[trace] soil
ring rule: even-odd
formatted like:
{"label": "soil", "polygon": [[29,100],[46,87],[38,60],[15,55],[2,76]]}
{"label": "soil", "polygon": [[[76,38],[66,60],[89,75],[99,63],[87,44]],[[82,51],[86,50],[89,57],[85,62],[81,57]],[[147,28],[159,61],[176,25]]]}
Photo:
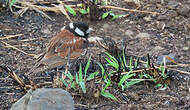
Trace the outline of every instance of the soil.
{"label": "soil", "polygon": [[[91,21],[88,16],[80,15],[73,17],[71,14],[70,16],[73,21],[82,21],[87,23],[96,30],[90,35],[103,38],[108,37],[114,40],[119,46],[125,38],[127,42],[127,51],[129,55],[140,57],[146,56],[149,53],[153,62],[157,62],[157,57],[166,54],[175,54],[175,61],[179,63],[188,64],[190,63],[190,0],[178,0],[174,1],[168,0],[141,0],[138,10],[143,10],[161,13],[157,15],[140,12],[113,11],[116,13],[123,14],[128,14],[128,16],[112,20],[108,18],[107,19]],[[27,53],[21,52],[10,47],[1,42],[0,45],[0,64],[9,66],[14,72],[21,76],[31,68],[36,59],[30,54],[39,54],[45,50],[48,40],[59,32],[62,27],[69,23],[69,21],[64,15],[51,12],[45,12],[54,20],[52,21],[33,10],[29,10],[19,17],[15,17],[8,8],[0,8],[0,38],[9,35],[13,35],[22,34],[13,38],[1,40]],[[101,97],[97,98],[89,97],[74,96],[76,107],[76,109],[84,110],[89,109],[115,110],[134,109],[177,109],[190,110],[190,75],[175,71],[169,71],[171,81],[169,86],[164,89],[157,89],[154,84],[145,82],[131,87],[123,91],[117,91],[114,87],[112,93],[121,100],[117,102]],[[0,109],[5,110],[10,109],[15,102],[25,94],[15,81],[9,77],[7,73],[0,70]],[[124,8],[135,9],[139,6],[132,2],[126,2],[129,0],[112,0],[111,5]],[[34,78],[40,82],[45,82],[52,81],[49,74],[39,74]],[[190,67],[174,67],[179,70],[190,72]],[[150,36],[141,38],[137,37],[141,33],[146,33]],[[98,55],[100,51],[96,48],[90,47],[98,51],[93,55]]]}

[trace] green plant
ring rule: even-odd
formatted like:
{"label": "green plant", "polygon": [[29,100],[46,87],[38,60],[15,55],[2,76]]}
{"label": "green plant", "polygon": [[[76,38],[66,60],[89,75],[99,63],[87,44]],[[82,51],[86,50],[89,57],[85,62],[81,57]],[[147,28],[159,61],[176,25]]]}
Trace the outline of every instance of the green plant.
{"label": "green plant", "polygon": [[91,57],[89,57],[88,61],[85,67],[84,71],[82,71],[82,66],[80,63],[79,71],[80,72],[76,73],[75,77],[69,72],[66,74],[65,75],[70,79],[66,81],[64,80],[62,80],[63,83],[67,88],[70,84],[71,88],[75,89],[77,85],[82,89],[83,93],[86,93],[86,81],[90,80],[94,78],[98,75],[99,72],[95,72],[91,73],[87,78],[87,72],[89,68],[91,60]]}
{"label": "green plant", "polygon": [[103,13],[102,18],[103,19],[104,19],[110,15],[112,18],[112,20],[114,20],[120,17],[124,16],[126,15],[119,14],[115,14],[111,11],[110,11]]}
{"label": "green plant", "polygon": [[164,73],[167,72],[164,70],[166,70],[164,66],[161,64],[159,68],[160,72],[161,70],[161,77],[162,75],[163,79],[167,79],[168,78],[168,74]]}
{"label": "green plant", "polygon": [[108,92],[105,92],[105,91],[111,84],[111,80],[107,80],[105,87],[101,90],[101,95],[107,98],[110,98],[114,100],[117,100],[117,98],[112,94]]}
{"label": "green plant", "polygon": [[6,0],[6,2],[9,6],[9,8],[13,8],[11,7],[18,1],[16,0]]}
{"label": "green plant", "polygon": [[68,5],[64,5],[69,13],[70,13],[74,16],[76,16],[76,13],[74,9]]}
{"label": "green plant", "polygon": [[[118,87],[122,87],[122,91],[123,90],[126,88],[128,88],[137,83],[142,82],[139,80],[135,80],[127,81],[131,78],[137,75],[134,73],[133,72],[134,67],[137,67],[138,63],[138,62],[136,59],[135,66],[133,66],[133,60],[131,56],[130,59],[129,64],[127,64],[125,50],[124,48],[122,51],[122,56],[118,55],[118,58],[116,58],[108,53],[106,51],[105,54],[106,54],[108,58],[105,58],[105,59],[107,62],[107,66],[113,67],[115,69],[116,73],[117,71],[126,72],[126,70],[128,70],[130,71],[126,73],[128,74],[122,75],[118,84]],[[111,71],[109,73],[110,76],[114,74],[113,73],[115,72]],[[126,66],[129,65],[129,68]]]}
{"label": "green plant", "polygon": [[88,14],[89,12],[89,8],[90,10],[89,6],[87,9],[80,8],[80,11],[79,12],[84,15],[84,14]]}
{"label": "green plant", "polygon": [[119,69],[119,63],[117,59],[113,56],[111,55],[107,52],[104,53],[109,57],[104,59],[107,61],[107,66],[111,66],[111,67],[115,68],[116,71],[120,70]]}

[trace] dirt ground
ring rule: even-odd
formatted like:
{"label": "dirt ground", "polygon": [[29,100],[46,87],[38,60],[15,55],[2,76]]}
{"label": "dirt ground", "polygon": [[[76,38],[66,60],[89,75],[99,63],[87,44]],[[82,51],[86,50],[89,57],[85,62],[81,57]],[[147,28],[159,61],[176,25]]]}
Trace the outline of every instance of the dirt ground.
{"label": "dirt ground", "polygon": [[[143,10],[161,13],[157,15],[152,14],[121,11],[118,10],[113,12],[124,14],[128,14],[128,16],[114,20],[107,19],[103,20],[91,21],[88,17],[80,15],[76,17],[70,17],[74,21],[82,21],[88,23],[96,31],[92,33],[91,36],[104,37],[108,37],[114,39],[119,45],[124,38],[128,41],[127,45],[128,55],[132,55],[140,57],[146,56],[149,53],[153,61],[156,62],[157,57],[164,54],[175,54],[175,59],[178,63],[189,64],[190,62],[190,0],[150,0],[140,0],[140,6],[138,10]],[[45,12],[55,20],[51,21],[35,11],[31,10],[24,13],[22,17],[17,18],[7,9],[5,8],[0,10],[0,38],[9,35],[14,35],[21,34],[17,37],[1,40],[22,50],[29,54],[25,54],[10,47],[1,42],[0,43],[0,64],[7,65],[20,75],[21,75],[28,71],[32,66],[35,60],[30,54],[39,54],[44,51],[49,39],[58,33],[62,27],[69,23],[69,22],[65,16],[61,14],[57,14],[50,12]],[[74,97],[76,106],[76,109],[86,110],[89,109],[115,110],[134,109],[167,109],[172,110],[177,109],[190,110],[190,75],[175,71],[169,71],[171,79],[171,83],[168,88],[163,90],[155,88],[153,84],[149,83],[142,83],[131,87],[124,91],[116,91],[117,96],[122,98],[122,103],[113,101],[103,98],[98,99],[88,98]],[[10,109],[15,102],[25,94],[15,82],[5,73],[0,70],[0,109],[5,110]],[[125,8],[134,9],[139,6],[126,2],[128,0],[112,0],[112,5]],[[37,77],[39,81],[51,81],[48,74],[41,74]],[[190,72],[190,67],[174,67],[179,70]],[[141,38],[137,37],[141,33],[146,33],[150,36]]]}

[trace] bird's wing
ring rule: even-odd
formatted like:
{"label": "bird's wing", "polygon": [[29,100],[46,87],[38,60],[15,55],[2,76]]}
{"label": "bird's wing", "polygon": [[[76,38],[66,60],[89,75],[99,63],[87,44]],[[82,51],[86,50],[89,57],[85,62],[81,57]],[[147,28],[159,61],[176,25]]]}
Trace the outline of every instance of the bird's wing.
{"label": "bird's wing", "polygon": [[[74,35],[70,33],[64,32],[64,34],[59,34],[55,37],[51,39],[48,47],[49,47],[45,56],[44,59],[48,59],[55,56],[64,59],[70,55],[69,57],[72,59],[74,59],[78,58],[81,54],[83,50],[83,45],[85,41],[83,38],[74,36]],[[66,33],[68,34],[65,34]]]}

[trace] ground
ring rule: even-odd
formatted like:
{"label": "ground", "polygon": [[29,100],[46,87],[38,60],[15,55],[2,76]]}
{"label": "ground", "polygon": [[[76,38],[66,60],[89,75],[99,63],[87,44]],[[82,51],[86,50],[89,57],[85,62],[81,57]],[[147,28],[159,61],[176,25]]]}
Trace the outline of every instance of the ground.
{"label": "ground", "polygon": [[[119,44],[126,38],[127,44],[127,51],[129,55],[140,57],[146,56],[149,53],[153,62],[157,62],[157,57],[164,54],[175,54],[175,60],[179,63],[186,64],[190,63],[190,0],[178,0],[174,1],[168,0],[141,0],[139,10],[143,10],[161,13],[157,15],[140,12],[127,12],[118,10],[114,13],[127,14],[129,15],[115,20],[108,19],[92,21],[87,17],[82,15],[75,17],[70,16],[73,21],[82,21],[87,23],[96,30],[90,36],[105,37],[109,37]],[[19,17],[15,17],[8,8],[2,8],[0,14],[0,36],[1,38],[8,35],[14,35],[21,34],[17,37],[1,40],[0,47],[0,64],[7,65],[19,74],[23,74],[30,69],[36,60],[30,54],[39,54],[44,51],[47,43],[50,38],[58,33],[62,27],[69,23],[69,21],[64,15],[51,12],[46,12],[50,17],[54,19],[53,21],[50,20],[33,10],[29,10]],[[170,85],[164,90],[155,88],[153,83],[142,83],[131,87],[124,91],[113,91],[118,93],[117,96],[123,97],[122,102],[116,102],[104,98],[96,99],[90,98],[74,97],[76,106],[76,108],[86,109],[90,107],[98,109],[115,109],[119,110],[128,109],[182,109],[186,110],[190,109],[190,75],[179,71],[173,71],[169,70],[171,81]],[[0,93],[0,106],[2,110],[10,109],[15,102],[25,94],[15,82],[5,73],[3,73],[1,69],[0,80],[0,86],[1,84]],[[111,4],[118,7],[129,8],[133,9],[139,7],[128,2],[128,0],[112,0]],[[36,79],[43,81],[50,81],[49,75],[40,74]],[[183,71],[190,72],[190,67],[176,67],[174,68]],[[6,45],[3,42],[7,43],[22,50],[27,53],[20,52]],[[138,37],[139,34],[143,34],[145,37]]]}

